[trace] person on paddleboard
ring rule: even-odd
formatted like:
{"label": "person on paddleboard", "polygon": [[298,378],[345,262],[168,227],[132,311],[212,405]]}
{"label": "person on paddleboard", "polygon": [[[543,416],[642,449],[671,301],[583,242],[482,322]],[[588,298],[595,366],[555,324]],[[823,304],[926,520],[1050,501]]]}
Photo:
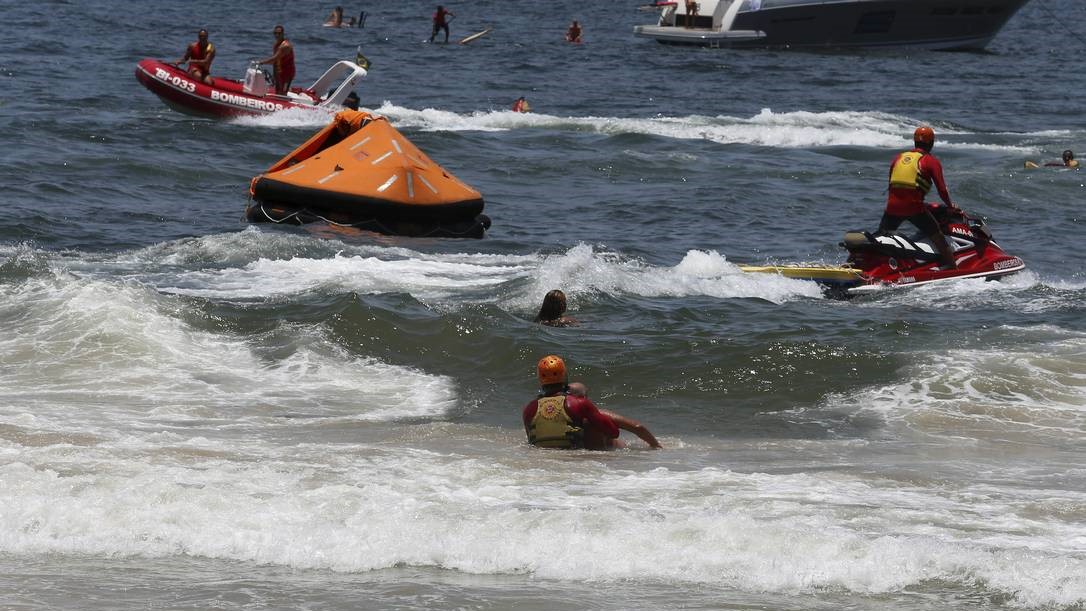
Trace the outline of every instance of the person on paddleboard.
{"label": "person on paddleboard", "polygon": [[295,74],[294,49],[291,43],[285,37],[285,31],[282,25],[276,25],[273,30],[275,41],[273,48],[273,55],[258,62],[262,64],[271,64],[273,68],[273,74],[275,82],[275,92],[280,95],[285,95],[289,90]]}
{"label": "person on paddleboard", "polygon": [[573,20],[569,26],[565,35],[565,41],[573,43],[582,43],[582,28],[577,20]]}
{"label": "person on paddleboard", "polygon": [[956,262],[938,223],[924,202],[924,198],[934,184],[944,204],[951,210],[958,210],[952,202],[946,186],[940,161],[931,153],[935,140],[935,133],[931,127],[921,126],[914,131],[914,149],[898,154],[891,163],[887,204],[879,226],[879,232],[886,234],[894,232],[904,221],[908,220],[933,242],[940,255],[944,269],[956,269]]}
{"label": "person on paddleboard", "polygon": [[444,30],[445,38],[444,42],[448,43],[449,36],[450,32],[448,23],[451,18],[456,17],[453,13],[444,8],[442,5],[438,5],[432,18],[433,24],[432,33],[429,42],[433,42],[439,30]]}
{"label": "person on paddleboard", "polygon": [[547,355],[537,363],[537,377],[541,385],[540,396],[526,405],[522,412],[522,421],[530,444],[545,448],[568,449],[607,450],[626,447],[619,438],[619,422],[643,439],[654,449],[661,447],[652,434],[638,422],[619,415],[601,410],[587,397],[586,387],[579,383],[569,384],[565,362],[557,355]]}
{"label": "person on paddleboard", "polygon": [[178,65],[188,61],[187,73],[194,79],[209,85],[213,83],[210,74],[210,67],[215,55],[215,48],[208,38],[208,33],[205,28],[198,31],[198,40],[188,46],[182,59],[174,63]]}

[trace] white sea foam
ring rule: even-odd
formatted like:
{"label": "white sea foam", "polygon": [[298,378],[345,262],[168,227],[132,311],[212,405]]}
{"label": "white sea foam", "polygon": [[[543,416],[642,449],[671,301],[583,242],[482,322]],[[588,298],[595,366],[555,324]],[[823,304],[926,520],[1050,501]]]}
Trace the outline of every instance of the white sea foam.
{"label": "white sea foam", "polygon": [[456,394],[452,380],[373,360],[350,357],[319,337],[298,329],[282,328],[288,349],[270,364],[244,338],[194,329],[176,315],[181,306],[146,286],[111,283],[59,274],[55,279],[30,281],[7,293],[0,307],[0,315],[6,322],[4,334],[0,335],[0,389],[0,420],[25,412],[63,419],[86,417],[94,429],[113,412],[139,419],[257,419],[292,411],[363,420],[388,420],[442,415],[455,406]]}
{"label": "white sea foam", "polygon": [[[560,116],[541,113],[518,113],[507,110],[493,110],[462,113],[433,108],[415,109],[404,107],[386,101],[371,112],[388,117],[397,128],[431,131],[500,131],[537,128],[598,133],[611,135],[628,134],[653,135],[686,140],[705,140],[725,144],[741,144],[787,148],[854,146],[881,148],[901,148],[911,145],[909,135],[916,126],[925,120],[876,111],[780,112],[764,109],[752,117],[695,115],[642,117]],[[322,127],[329,122],[332,112],[323,110],[292,109],[267,115],[232,119],[239,124],[266,127]],[[976,133],[961,129],[941,128],[939,133],[953,136],[953,142],[942,141],[940,147],[1036,154],[1042,152],[1032,145],[999,144],[968,141]],[[1011,134],[1015,136],[1034,138],[1041,134]]]}
{"label": "white sea foam", "polygon": [[[917,488],[833,473],[769,475],[716,469],[625,471],[592,461],[534,454],[530,459],[482,459],[409,448],[386,449],[356,444],[272,446],[249,440],[172,439],[161,435],[149,440],[129,439],[83,447],[11,448],[0,454],[0,551],[8,553],[63,553],[158,557],[186,555],[304,568],[363,571],[403,565],[437,567],[478,574],[532,574],[540,578],[617,581],[657,581],[789,594],[829,590],[878,595],[941,580],[984,589],[1028,606],[1081,604],[1086,598],[1081,526],[1016,513],[1030,498],[999,496],[984,504],[975,499],[991,489]],[[1083,507],[1086,494],[1064,491],[1047,499]]]}
{"label": "white sea foam", "polygon": [[[1042,444],[1074,442],[1086,435],[1086,336],[1061,330],[1062,337],[1053,338],[1054,329],[1039,329],[1029,333],[1041,337],[1041,345],[1016,341],[1017,348],[992,347],[981,350],[954,350],[941,354],[927,353],[907,368],[905,381],[871,389],[855,396],[834,398],[834,406],[842,410],[879,413],[891,426],[901,426],[921,434],[991,443],[1011,441],[1024,444]],[[1027,332],[1022,329],[1011,329],[1017,336]]]}
{"label": "white sea foam", "polygon": [[[861,146],[883,148],[901,148],[912,144],[909,135],[922,120],[875,111],[777,112],[767,109],[752,117],[690,115],[675,117],[660,116],[641,118],[605,117],[564,117],[539,113],[516,113],[504,110],[463,114],[433,109],[416,110],[400,107],[386,101],[376,112],[389,117],[397,126],[434,131],[488,131],[533,128],[586,131],[608,134],[634,134],[655,135],[679,139],[707,140],[720,143],[792,148],[835,146]],[[941,133],[955,135],[955,142],[940,144],[945,147],[1036,153],[1037,147],[960,141],[972,133],[962,130],[944,129]]]}
{"label": "white sea foam", "polygon": [[[182,272],[153,280],[160,290],[172,293],[227,299],[254,299],[275,298],[318,291],[339,292],[351,291],[362,294],[406,293],[425,303],[474,302],[495,302],[519,311],[537,307],[542,294],[557,286],[572,292],[600,292],[613,295],[629,294],[650,297],[675,297],[701,295],[720,298],[759,298],[777,302],[803,297],[821,297],[821,292],[815,284],[766,274],[746,274],[715,251],[691,251],[674,267],[658,267],[614,253],[598,252],[590,245],[580,244],[564,252],[526,256],[460,253],[451,255],[426,254],[401,248],[345,247],[338,255],[328,258],[259,259],[238,267]],[[511,295],[495,289],[530,282],[530,286]]]}
{"label": "white sea foam", "polygon": [[230,119],[230,121],[239,125],[273,128],[318,128],[326,126],[335,114],[335,110],[318,107],[316,108],[291,108],[268,114],[256,116],[242,116]]}

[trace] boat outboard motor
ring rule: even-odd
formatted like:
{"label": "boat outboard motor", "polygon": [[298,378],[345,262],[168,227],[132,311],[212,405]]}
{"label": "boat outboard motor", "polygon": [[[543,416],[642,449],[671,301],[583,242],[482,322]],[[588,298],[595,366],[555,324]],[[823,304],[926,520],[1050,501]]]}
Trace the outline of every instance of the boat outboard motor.
{"label": "boat outboard motor", "polygon": [[258,96],[263,96],[267,94],[267,79],[264,71],[258,62],[252,61],[246,72],[243,91],[247,94]]}

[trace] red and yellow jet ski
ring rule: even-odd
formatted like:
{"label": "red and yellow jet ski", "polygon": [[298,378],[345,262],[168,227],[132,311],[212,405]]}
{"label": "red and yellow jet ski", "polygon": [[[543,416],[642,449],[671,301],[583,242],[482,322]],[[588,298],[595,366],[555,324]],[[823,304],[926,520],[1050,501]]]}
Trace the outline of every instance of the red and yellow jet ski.
{"label": "red and yellow jet ski", "polygon": [[393,235],[482,238],[491,220],[482,213],[484,202],[481,194],[444,170],[391,126],[386,118],[359,111],[342,110],[330,124],[252,181],[250,190],[252,198],[245,215],[248,221],[298,224],[321,222]]}
{"label": "red and yellow jet ski", "polygon": [[1020,258],[1006,253],[993,241],[991,233],[983,219],[971,217],[963,211],[934,204],[928,204],[951,247],[957,268],[944,270],[940,264],[938,251],[928,238],[917,236],[909,237],[898,233],[884,234],[861,231],[849,231],[840,245],[849,252],[846,264],[838,266],[740,266],[746,272],[776,273],[793,278],[813,280],[827,288],[829,293],[836,296],[853,296],[889,288],[915,286],[962,278],[994,279],[1020,271],[1026,267]]}

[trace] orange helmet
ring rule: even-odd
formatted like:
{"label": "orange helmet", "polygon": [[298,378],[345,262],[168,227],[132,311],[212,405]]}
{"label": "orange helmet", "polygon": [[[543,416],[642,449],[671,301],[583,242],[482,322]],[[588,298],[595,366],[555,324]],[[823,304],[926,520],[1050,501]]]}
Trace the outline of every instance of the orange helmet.
{"label": "orange helmet", "polygon": [[922,146],[930,149],[934,145],[935,139],[935,134],[933,129],[928,126],[920,126],[914,132],[914,143],[918,146]]}
{"label": "orange helmet", "polygon": [[540,384],[545,385],[563,383],[566,381],[566,367],[564,361],[559,357],[555,355],[549,355],[541,358],[537,365],[537,373]]}

